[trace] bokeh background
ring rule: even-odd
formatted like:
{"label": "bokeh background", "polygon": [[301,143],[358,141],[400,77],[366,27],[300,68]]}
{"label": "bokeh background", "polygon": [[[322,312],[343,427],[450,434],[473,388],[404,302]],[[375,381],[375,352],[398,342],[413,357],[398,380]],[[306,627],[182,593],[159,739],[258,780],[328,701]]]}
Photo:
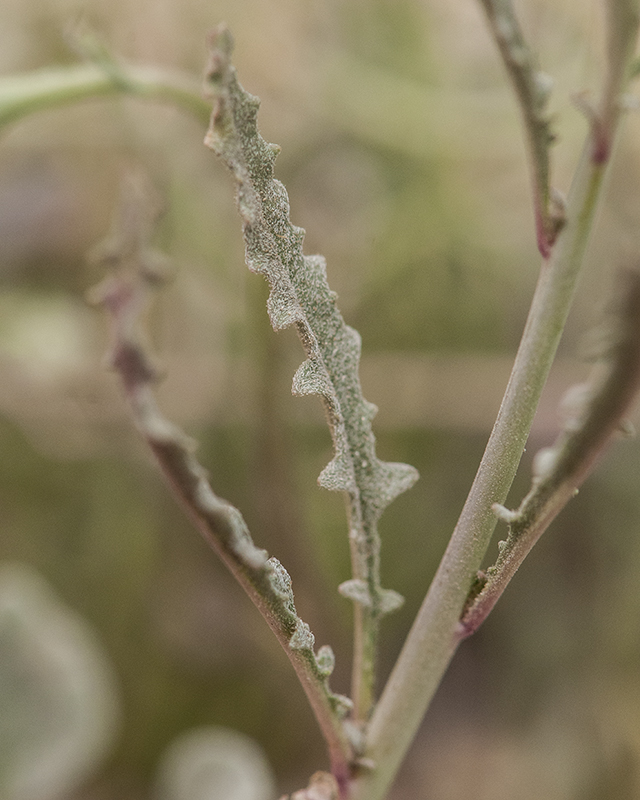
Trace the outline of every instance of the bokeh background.
{"label": "bokeh background", "polygon": [[[348,693],[352,610],[335,587],[350,576],[342,498],[316,488],[315,479],[332,452],[317,399],[292,399],[289,382],[303,354],[292,332],[271,333],[264,308],[265,286],[246,270],[230,179],[203,144],[203,125],[174,108],[121,98],[92,101],[32,116],[4,130],[0,143],[0,771],[7,800],[129,800],[236,797],[184,790],[170,777],[178,738],[230,728],[259,744],[276,777],[264,800],[301,787],[327,761],[318,730],[285,657],[262,621],[171,499],[128,418],[115,376],[104,369],[105,319],[85,302],[86,291],[103,276],[84,256],[108,231],[122,178],[132,167],[148,174],[168,206],[155,240],[175,264],[175,278],[159,296],[149,324],[155,351],[167,373],[159,393],[164,412],[197,439],[215,491],[241,508],[257,543],[282,561],[292,575],[299,613],[337,654],[333,688]],[[384,624],[380,678],[390,670],[465,499],[504,389],[539,268],[518,113],[477,4],[471,0],[110,0],[4,0],[0,5],[0,71],[3,75],[77,61],[67,34],[80,17],[123,59],[203,73],[206,30],[225,19],[236,37],[235,61],[243,85],[263,100],[259,119],[264,138],[282,145],[276,173],[289,189],[293,221],[307,229],[306,251],[323,253],[345,317],[363,336],[362,380],[366,396],[381,408],[375,426],[380,457],[415,464],[422,480],[389,508],[382,519],[384,584],[405,594],[406,604]],[[624,800],[640,796],[640,446],[630,439],[618,443],[536,548],[481,631],[461,647],[398,779],[392,798]],[[575,306],[511,498],[515,505],[528,488],[530,457],[558,433],[557,404],[564,390],[589,374],[587,335],[602,319],[617,267],[639,258],[640,122],[631,113],[621,139]],[[524,0],[518,5],[525,29],[556,84],[551,102],[559,138],[553,152],[555,186],[566,193],[587,126],[570,99],[575,91],[596,91],[601,70],[602,16],[599,2]]]}

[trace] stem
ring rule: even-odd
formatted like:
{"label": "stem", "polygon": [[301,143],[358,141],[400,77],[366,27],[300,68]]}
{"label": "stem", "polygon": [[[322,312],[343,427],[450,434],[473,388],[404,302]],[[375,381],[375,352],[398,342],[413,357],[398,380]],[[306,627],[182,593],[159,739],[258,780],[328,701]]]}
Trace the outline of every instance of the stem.
{"label": "stem", "polygon": [[379,628],[378,618],[373,615],[370,609],[360,603],[354,603],[354,640],[351,695],[354,705],[353,718],[358,723],[366,723],[370,714],[374,699],[377,647]]}
{"label": "stem", "polygon": [[493,37],[499,50],[518,99],[524,124],[531,165],[538,246],[543,257],[548,258],[565,216],[550,212],[551,193],[549,183],[549,148],[554,139],[546,111],[546,106],[550,89],[549,78],[538,71],[532,54],[524,38],[514,11],[509,0],[480,0],[484,8]]}
{"label": "stem", "polygon": [[93,292],[93,298],[109,310],[113,342],[110,362],[120,375],[135,423],[154,455],[169,486],[187,514],[236,579],[260,612],[282,646],[302,685],[327,743],[333,775],[344,793],[349,780],[354,753],[343,720],[353,704],[331,691],[328,682],[334,663],[333,652],[326,646],[315,652],[315,639],[308,626],[297,616],[290,577],[280,562],[256,546],[239,511],[214,493],[208,481],[206,472],[194,456],[194,445],[182,431],[163,417],[157,406],[153,389],[158,375],[143,346],[139,332],[139,318],[145,308],[151,290],[163,277],[157,269],[158,257],[145,243],[153,221],[149,217],[147,188],[138,180],[127,185],[119,218],[105,245],[97,249],[98,259],[118,269]]}
{"label": "stem", "polygon": [[96,97],[111,97],[121,94],[128,94],[151,101],[175,104],[207,125],[210,114],[210,106],[201,97],[198,82],[180,73],[152,67],[117,65],[117,70],[90,63],[63,67],[45,69],[0,79],[0,127],[20,119],[34,112],[53,108]]}
{"label": "stem", "polygon": [[617,120],[620,112],[620,93],[626,82],[631,76],[633,59],[640,16],[638,0],[606,0],[605,9],[607,20],[607,68],[604,90],[598,116],[594,120],[596,133],[593,156],[595,160],[606,161],[610,154]]}
{"label": "stem", "polygon": [[592,145],[590,140],[577,169],[567,206],[567,224],[559,235],[550,261],[543,265],[527,323],[501,407],[477,474],[459,520],[437,572],[375,711],[368,730],[366,756],[377,764],[377,768],[359,778],[355,783],[354,800],[377,800],[384,797],[393,779],[460,640],[457,630],[462,609],[490,542],[497,520],[492,509],[493,503],[504,503],[523,452],[538,402],[554,357],[572,299],[592,223],[604,169],[590,159]]}
{"label": "stem", "polygon": [[590,387],[576,386],[581,402],[567,422],[567,426],[558,443],[540,454],[549,465],[535,478],[533,487],[515,512],[500,507],[494,511],[509,524],[509,537],[500,544],[498,561],[487,572],[486,582],[461,620],[465,636],[473,633],[488,615],[528,553],[556,516],[575,494],[621,425],[623,418],[636,396],[640,383],[640,273],[629,271],[624,276],[625,290],[618,323],[618,340],[613,349],[610,366],[603,379],[598,368]]}
{"label": "stem", "polygon": [[[500,410],[471,490],[444,556],[374,713],[367,734],[366,758],[375,764],[374,768],[361,774],[353,783],[352,800],[383,800],[415,735],[426,710],[462,637],[460,617],[498,521],[491,506],[504,503],[522,455],[541,393],[553,361],[572,301],[593,222],[608,159],[596,158],[598,127],[593,124],[574,177],[566,206],[566,223],[558,235],[550,260],[543,263],[527,322]],[[619,124],[619,106],[617,99],[622,89],[625,70],[609,70],[618,75],[619,83],[607,79],[602,109],[615,108],[609,123],[609,143]],[[637,23],[625,31],[625,38],[634,42],[637,32]],[[629,56],[633,46],[627,46],[624,51]]]}

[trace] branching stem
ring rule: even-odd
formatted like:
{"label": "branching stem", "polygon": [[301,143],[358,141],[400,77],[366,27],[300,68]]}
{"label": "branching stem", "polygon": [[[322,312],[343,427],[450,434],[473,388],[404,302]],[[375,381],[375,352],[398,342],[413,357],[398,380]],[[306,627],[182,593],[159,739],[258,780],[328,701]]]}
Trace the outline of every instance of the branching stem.
{"label": "branching stem", "polygon": [[635,398],[640,384],[640,273],[630,271],[624,275],[624,294],[619,313],[617,339],[610,355],[610,364],[603,377],[597,368],[591,385],[574,387],[573,393],[577,394],[565,430],[556,445],[539,453],[542,473],[535,477],[533,487],[516,511],[509,511],[501,506],[494,507],[497,517],[509,523],[509,536],[505,542],[501,542],[498,560],[487,572],[486,582],[461,619],[460,636],[472,635],[488,615],[525,557],[556,516],[575,494],[622,423],[624,417]]}
{"label": "branching stem", "polygon": [[579,165],[568,203],[567,224],[558,237],[551,259],[543,265],[527,323],[501,407],[477,474],[457,525],[432,583],[374,713],[368,731],[366,755],[379,766],[360,778],[354,800],[377,800],[384,797],[461,638],[457,630],[463,607],[492,537],[497,522],[492,506],[505,500],[521,458],[540,395],[552,363],[571,302],[592,222],[604,167],[592,161],[590,142]]}
{"label": "branching stem", "polygon": [[[208,141],[235,175],[250,269],[264,274],[270,284],[269,312],[274,329],[295,325],[308,357],[293,377],[295,394],[316,394],[322,397],[334,440],[335,456],[319,477],[322,486],[345,492],[350,512],[353,576],[340,590],[356,603],[356,651],[354,669],[355,721],[367,730],[364,753],[356,752],[341,720],[349,701],[331,693],[326,682],[334,661],[327,647],[315,654],[312,634],[295,612],[289,576],[280,563],[255,546],[238,510],[214,494],[184,434],[159,414],[153,392],[155,373],[137,336],[137,318],[154,272],[138,237],[125,243],[124,258],[142,268],[135,278],[125,271],[105,286],[102,298],[112,314],[114,337],[113,363],[121,376],[135,419],[180,502],[265,617],[294,666],[324,734],[341,797],[351,800],[383,800],[459,641],[482,621],[528,550],[576,488],[608,440],[614,424],[627,407],[640,379],[627,365],[639,357],[638,339],[628,346],[594,404],[583,431],[562,450],[556,468],[538,484],[511,518],[511,539],[488,582],[465,611],[469,594],[496,527],[495,507],[505,503],[571,305],[619,121],[621,95],[629,74],[639,23],[638,0],[604,0],[608,15],[607,68],[600,105],[588,111],[591,131],[575,174],[564,213],[556,217],[549,182],[548,148],[552,138],[545,112],[546,90],[508,0],[481,0],[521,106],[532,167],[538,243],[544,260],[527,322],[499,414],[469,495],[435,577],[370,722],[366,724],[373,702],[375,643],[380,617],[397,607],[401,598],[380,585],[377,521],[385,506],[415,481],[416,472],[403,464],[386,464],[376,458],[371,423],[376,410],[362,398],[357,371],[360,352],[359,336],[343,322],[327,284],[323,259],[302,255],[303,231],[289,223],[287,192],[272,176],[277,148],[263,141],[254,127],[258,101],[242,90],[229,63],[230,37],[220,28],[208,78],[215,105]],[[206,122],[210,108],[187,77],[162,70],[120,64],[99,48],[93,52],[93,63],[42,71],[0,80],[0,127],[34,112],[93,97],[123,94],[174,104]],[[638,333],[640,287],[635,282],[632,319]],[[361,771],[354,779],[351,774],[358,755]]]}
{"label": "branching stem", "polygon": [[[582,262],[592,228],[607,161],[596,157],[598,128],[593,124],[575,174],[566,207],[566,221],[559,233],[549,260],[543,263],[527,322],[502,404],[477,474],[457,525],[432,583],[368,727],[366,755],[376,766],[355,780],[352,795],[353,800],[383,800],[462,636],[459,620],[496,526],[496,518],[492,506],[504,503],[522,455],[541,393],[553,361],[574,294]],[[615,110],[608,125],[610,143],[618,124],[620,107],[618,99],[624,87],[625,68],[612,70],[618,77],[617,83],[609,78],[605,84],[602,108]],[[623,31],[625,39],[635,43],[637,34],[637,22]],[[629,44],[624,51],[629,59],[634,46]]]}

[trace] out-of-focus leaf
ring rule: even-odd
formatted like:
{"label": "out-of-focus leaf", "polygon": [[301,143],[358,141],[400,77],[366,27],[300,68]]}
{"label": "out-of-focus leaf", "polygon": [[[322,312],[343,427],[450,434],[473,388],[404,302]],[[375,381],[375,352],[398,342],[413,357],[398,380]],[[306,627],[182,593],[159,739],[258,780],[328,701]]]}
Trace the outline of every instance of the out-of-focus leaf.
{"label": "out-of-focus leaf", "polygon": [[15,563],[0,564],[0,796],[5,800],[55,800],[66,795],[90,775],[108,753],[113,741],[119,714],[118,694],[108,661],[87,622],[61,603],[43,579],[28,566]]}
{"label": "out-of-focus leaf", "polygon": [[272,800],[275,796],[275,787],[270,767],[262,750],[252,738],[233,730],[214,726],[195,729],[185,733],[172,743],[162,759],[159,772],[158,800]]}

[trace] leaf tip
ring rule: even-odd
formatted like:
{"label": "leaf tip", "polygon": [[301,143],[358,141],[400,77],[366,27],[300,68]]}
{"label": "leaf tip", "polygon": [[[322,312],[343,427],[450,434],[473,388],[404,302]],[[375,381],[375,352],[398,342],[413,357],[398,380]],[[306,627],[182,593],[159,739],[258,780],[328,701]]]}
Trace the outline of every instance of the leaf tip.
{"label": "leaf tip", "polygon": [[210,57],[205,73],[207,81],[217,82],[229,64],[230,58],[233,51],[234,45],[233,35],[225,22],[221,22],[212,29],[208,36],[208,42]]}

